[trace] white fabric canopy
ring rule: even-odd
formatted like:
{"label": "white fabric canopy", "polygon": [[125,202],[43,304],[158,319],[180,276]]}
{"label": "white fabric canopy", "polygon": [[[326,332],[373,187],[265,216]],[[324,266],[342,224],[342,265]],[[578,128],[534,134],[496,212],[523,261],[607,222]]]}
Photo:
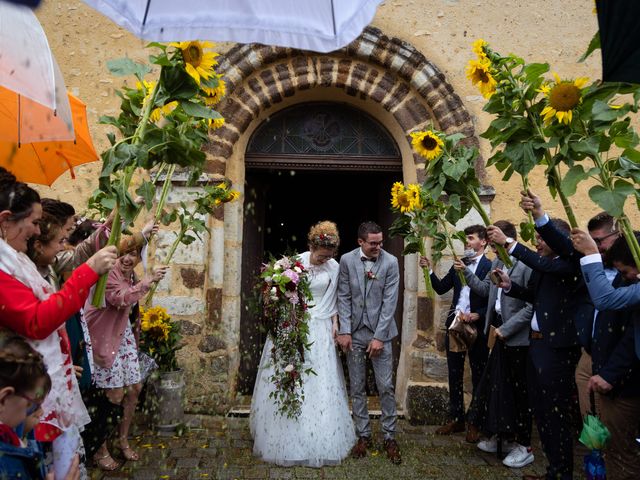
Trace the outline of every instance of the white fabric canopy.
{"label": "white fabric canopy", "polygon": [[[6,120],[13,117],[14,125],[0,133],[0,140],[24,143],[37,141],[60,140],[74,140],[71,110],[63,77],[51,51],[45,34],[33,11],[27,7],[0,1],[0,87],[7,90],[0,93],[3,103],[0,107],[0,116]],[[14,93],[13,97],[9,98],[9,92]]]}
{"label": "white fabric canopy", "polygon": [[161,42],[199,40],[227,41],[273,45],[323,52],[335,51],[353,41],[372,20],[380,0],[156,0],[82,0],[142,39]]}

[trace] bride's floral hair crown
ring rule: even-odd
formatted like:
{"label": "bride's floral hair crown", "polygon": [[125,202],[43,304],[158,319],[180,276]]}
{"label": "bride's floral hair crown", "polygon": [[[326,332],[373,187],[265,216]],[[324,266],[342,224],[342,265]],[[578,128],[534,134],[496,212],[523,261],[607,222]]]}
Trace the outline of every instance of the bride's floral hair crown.
{"label": "bride's floral hair crown", "polygon": [[324,221],[313,226],[310,230],[308,237],[309,244],[314,247],[337,248],[340,242],[336,224],[334,222]]}
{"label": "bride's floral hair crown", "polygon": [[338,246],[339,240],[336,235],[328,234],[321,233],[312,237],[311,242],[312,245],[318,247],[334,248]]}

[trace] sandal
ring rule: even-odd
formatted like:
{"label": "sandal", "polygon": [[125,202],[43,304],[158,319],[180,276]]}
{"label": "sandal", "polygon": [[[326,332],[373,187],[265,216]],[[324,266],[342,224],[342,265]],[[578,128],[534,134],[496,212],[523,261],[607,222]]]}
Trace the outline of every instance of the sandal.
{"label": "sandal", "polygon": [[121,451],[123,457],[128,461],[137,461],[140,459],[139,454],[135,451],[128,445],[125,447],[120,447],[120,451]]}
{"label": "sandal", "polygon": [[113,459],[113,457],[108,453],[103,456],[99,457],[94,456],[93,461],[98,468],[104,471],[113,471],[117,469],[121,466],[120,463]]}

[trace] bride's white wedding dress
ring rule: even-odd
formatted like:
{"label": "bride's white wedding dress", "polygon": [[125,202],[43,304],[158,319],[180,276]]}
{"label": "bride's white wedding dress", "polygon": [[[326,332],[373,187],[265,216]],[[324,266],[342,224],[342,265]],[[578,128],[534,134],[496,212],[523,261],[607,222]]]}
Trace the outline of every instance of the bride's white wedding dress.
{"label": "bride's white wedding dress", "polygon": [[280,414],[269,395],[274,389],[269,379],[273,373],[271,358],[272,340],[268,337],[263,350],[251,404],[250,427],[254,442],[254,454],[265,461],[285,466],[298,465],[316,467],[339,464],[348,454],[356,439],[352,420],[350,415],[343,371],[337,355],[331,332],[332,328],[331,317],[337,313],[337,297],[338,263],[332,259],[322,265],[311,265],[309,261],[310,252],[306,252],[300,255],[301,262],[309,269],[310,286],[313,297],[313,307],[309,309],[309,341],[313,343],[305,355],[305,367],[311,367],[317,375],[305,375],[303,383],[304,399],[298,419],[290,419]]}

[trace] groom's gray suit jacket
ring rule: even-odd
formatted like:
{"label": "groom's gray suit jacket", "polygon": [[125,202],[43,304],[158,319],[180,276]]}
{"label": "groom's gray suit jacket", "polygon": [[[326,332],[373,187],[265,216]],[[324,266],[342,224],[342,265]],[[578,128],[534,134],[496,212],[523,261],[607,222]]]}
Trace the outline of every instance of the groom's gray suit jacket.
{"label": "groom's gray suit jacket", "polygon": [[[352,334],[366,322],[368,327],[374,332],[374,338],[384,342],[389,341],[398,335],[398,331],[394,316],[397,304],[399,284],[399,270],[397,258],[383,250],[374,264],[371,271],[375,278],[366,280],[364,263],[361,258],[361,249],[357,248],[341,257],[338,284],[338,300],[339,334]],[[367,315],[364,319],[365,307]]]}

